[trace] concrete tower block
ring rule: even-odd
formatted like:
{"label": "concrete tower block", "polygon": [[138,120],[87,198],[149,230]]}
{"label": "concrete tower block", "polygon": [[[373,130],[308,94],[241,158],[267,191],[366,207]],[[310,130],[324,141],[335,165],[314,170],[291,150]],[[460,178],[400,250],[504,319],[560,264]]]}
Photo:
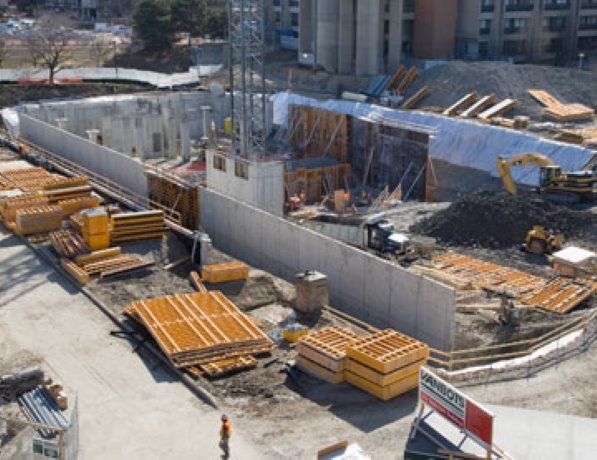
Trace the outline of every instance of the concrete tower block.
{"label": "concrete tower block", "polygon": [[355,69],[357,75],[373,75],[378,73],[380,69],[380,39],[383,28],[380,23],[380,0],[358,0],[357,6],[356,49],[356,64]]}
{"label": "concrete tower block", "polygon": [[338,64],[338,41],[339,25],[338,20],[339,12],[339,0],[325,0],[317,3],[316,56],[317,64],[332,72],[336,72]]}

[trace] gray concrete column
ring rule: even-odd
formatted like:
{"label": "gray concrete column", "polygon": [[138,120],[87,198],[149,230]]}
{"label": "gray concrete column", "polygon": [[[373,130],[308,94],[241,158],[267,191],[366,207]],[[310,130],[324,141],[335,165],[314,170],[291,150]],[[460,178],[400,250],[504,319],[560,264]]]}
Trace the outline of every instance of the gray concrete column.
{"label": "gray concrete column", "polygon": [[390,24],[388,42],[389,46],[388,59],[388,65],[391,72],[398,68],[400,62],[402,46],[403,3],[400,1],[390,1],[390,8],[389,18]]}
{"label": "gray concrete column", "polygon": [[380,0],[358,0],[356,16],[357,17],[356,36],[356,75],[372,75],[379,72],[379,64],[380,46],[379,39],[380,35],[383,31],[383,27],[380,23]]}
{"label": "gray concrete column", "polygon": [[338,48],[339,46],[338,59],[338,72],[342,74],[351,74],[353,71],[353,60],[355,53],[354,46],[355,42],[354,37],[355,32],[354,27],[354,15],[353,0],[340,0],[339,13],[338,21],[339,25]]}
{"label": "gray concrete column", "polygon": [[337,72],[338,56],[338,27],[339,5],[339,0],[318,0],[317,5],[316,50],[316,54],[317,64],[321,66],[325,69],[332,72]]}
{"label": "gray concrete column", "polygon": [[314,2],[317,0],[301,0],[299,11],[299,53],[314,53],[314,39],[315,41],[313,25],[313,18]]}

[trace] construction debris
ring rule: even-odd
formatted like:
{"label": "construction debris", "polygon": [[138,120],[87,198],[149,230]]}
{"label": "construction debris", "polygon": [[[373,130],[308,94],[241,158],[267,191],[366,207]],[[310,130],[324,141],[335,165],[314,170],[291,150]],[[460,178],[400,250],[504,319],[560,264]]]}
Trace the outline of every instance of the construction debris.
{"label": "construction debris", "polygon": [[175,366],[181,368],[208,364],[231,358],[252,356],[270,353],[274,347],[273,342],[242,312],[220,292],[213,291],[205,293],[181,294],[145,300],[135,301],[125,308],[126,313],[141,323],[152,335],[162,350]]}

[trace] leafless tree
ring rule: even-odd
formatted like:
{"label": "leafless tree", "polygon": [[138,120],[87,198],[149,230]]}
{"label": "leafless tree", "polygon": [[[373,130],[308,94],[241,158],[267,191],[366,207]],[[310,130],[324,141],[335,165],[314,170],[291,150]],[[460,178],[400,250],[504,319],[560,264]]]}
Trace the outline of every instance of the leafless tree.
{"label": "leafless tree", "polygon": [[115,48],[113,42],[104,37],[96,37],[91,43],[91,52],[96,62],[98,67],[102,67],[109,56],[111,55]]}
{"label": "leafless tree", "polygon": [[68,62],[71,57],[68,47],[69,38],[69,34],[62,30],[55,30],[44,28],[31,31],[28,40],[28,48],[31,59],[34,66],[42,66],[48,69],[50,85],[54,83],[54,78],[57,72]]}

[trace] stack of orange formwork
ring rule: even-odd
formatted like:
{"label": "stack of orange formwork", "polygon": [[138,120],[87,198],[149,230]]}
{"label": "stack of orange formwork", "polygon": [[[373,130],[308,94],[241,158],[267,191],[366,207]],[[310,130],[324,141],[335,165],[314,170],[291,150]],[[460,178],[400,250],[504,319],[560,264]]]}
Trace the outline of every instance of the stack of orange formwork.
{"label": "stack of orange formwork", "polygon": [[344,375],[347,382],[383,400],[392,399],[417,387],[419,368],[426,363],[429,355],[428,345],[389,329],[359,339],[350,345],[346,351],[347,357]]}
{"label": "stack of orange formwork", "polygon": [[88,247],[93,251],[103,250],[110,246],[110,236],[108,224],[108,213],[103,209],[99,208],[97,209],[90,209],[82,212],[82,232],[83,238]]}
{"label": "stack of orange formwork", "polygon": [[21,209],[16,211],[16,223],[14,228],[14,232],[21,236],[52,231],[60,229],[62,222],[62,208],[58,206],[41,206]]}
{"label": "stack of orange formwork", "polygon": [[354,333],[343,328],[335,327],[328,327],[316,332],[302,337],[298,342],[296,347],[298,354],[296,358],[296,362],[297,366],[309,373],[330,383],[337,384],[344,381],[344,376],[346,365],[347,349],[361,337]]}

